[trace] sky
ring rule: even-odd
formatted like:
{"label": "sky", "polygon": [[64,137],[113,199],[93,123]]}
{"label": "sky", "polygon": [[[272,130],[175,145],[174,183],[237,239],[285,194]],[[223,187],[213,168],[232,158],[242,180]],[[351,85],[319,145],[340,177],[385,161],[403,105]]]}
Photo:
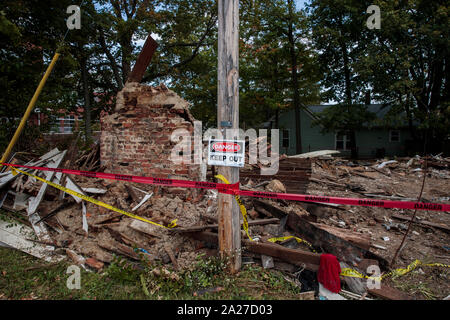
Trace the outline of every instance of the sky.
{"label": "sky", "polygon": [[308,0],[296,0],[297,9],[301,9],[305,7],[304,6],[307,1]]}

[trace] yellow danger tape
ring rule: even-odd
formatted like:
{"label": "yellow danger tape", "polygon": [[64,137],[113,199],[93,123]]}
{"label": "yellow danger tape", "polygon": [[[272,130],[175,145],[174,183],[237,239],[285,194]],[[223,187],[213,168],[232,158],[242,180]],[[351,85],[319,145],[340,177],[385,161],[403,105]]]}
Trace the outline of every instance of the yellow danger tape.
{"label": "yellow danger tape", "polygon": [[123,214],[132,218],[146,222],[157,226],[168,229],[175,227],[177,219],[171,221],[167,227],[163,225],[156,223],[142,217],[133,214],[123,210],[117,208],[110,205],[87,196],[47,180],[30,173],[21,170],[16,168],[11,168],[13,175],[19,174],[17,172],[27,175],[45,183],[53,187],[72,195],[110,210]]}
{"label": "yellow danger tape", "polygon": [[[243,216],[243,227],[248,237],[252,242],[253,240],[249,234],[248,227],[247,212],[245,207],[241,201],[239,196],[235,194],[235,198],[240,208],[240,210]],[[215,176],[216,178],[221,180],[222,181],[227,184],[231,184],[229,182],[223,175],[220,174]]]}
{"label": "yellow danger tape", "polygon": [[391,271],[383,275],[377,277],[373,276],[368,276],[364,275],[357,271],[350,268],[343,268],[340,275],[343,276],[361,278],[365,279],[369,279],[382,280],[390,276],[402,276],[417,268],[418,266],[441,267],[450,268],[450,265],[443,264],[439,263],[423,264],[420,260],[416,260],[405,268],[399,268]]}
{"label": "yellow danger tape", "polygon": [[314,249],[312,245],[312,244],[307,241],[297,237],[293,236],[286,236],[284,237],[279,237],[268,239],[268,241],[274,243],[280,241],[284,241],[293,238],[299,243],[304,243],[309,246],[314,253],[317,253]]}

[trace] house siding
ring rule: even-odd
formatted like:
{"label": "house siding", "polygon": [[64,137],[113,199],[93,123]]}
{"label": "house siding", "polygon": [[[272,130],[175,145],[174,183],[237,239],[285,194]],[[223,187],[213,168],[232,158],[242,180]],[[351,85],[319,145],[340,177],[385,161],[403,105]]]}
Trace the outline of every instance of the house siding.
{"label": "house siding", "polygon": [[[398,129],[400,132],[400,142],[390,142],[389,137],[390,129],[376,128],[360,130],[356,132],[356,142],[359,157],[364,158],[372,158],[377,156],[377,149],[384,149],[385,156],[406,156],[406,140],[412,139],[409,131],[405,129]],[[312,126],[313,118],[306,112],[302,110],[300,111],[301,120],[302,153],[323,150],[335,150],[335,134],[331,132],[321,132],[321,126]],[[280,153],[284,153],[288,155],[293,155],[297,154],[295,147],[296,146],[295,125],[295,114],[294,110],[289,110],[279,116],[279,129],[289,129],[289,148],[282,148],[282,135],[280,131]],[[349,156],[351,151],[341,151],[341,156]]]}

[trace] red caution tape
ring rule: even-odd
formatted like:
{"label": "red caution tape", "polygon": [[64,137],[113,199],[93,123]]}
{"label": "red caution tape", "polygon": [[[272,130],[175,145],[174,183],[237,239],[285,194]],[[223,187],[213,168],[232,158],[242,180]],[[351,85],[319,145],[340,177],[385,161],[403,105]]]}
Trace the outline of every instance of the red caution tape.
{"label": "red caution tape", "polygon": [[209,189],[215,189],[222,193],[228,194],[262,198],[289,200],[307,202],[320,202],[347,205],[372,207],[427,210],[432,211],[450,211],[450,204],[414,202],[406,201],[379,200],[359,198],[347,198],[323,196],[303,195],[299,194],[279,193],[265,192],[242,190],[239,189],[239,183],[231,184],[225,184],[209,182],[202,182],[185,180],[167,179],[117,174],[112,174],[96,172],[42,167],[36,167],[5,163],[1,165],[26,168],[36,170],[51,171],[90,177],[125,181],[164,186]]}
{"label": "red caution tape", "polygon": [[29,166],[5,163],[2,163],[2,165],[14,167],[25,168],[35,170],[50,171],[95,178],[125,181],[147,184],[175,187],[197,188],[204,189],[213,189],[222,190],[226,189],[237,190],[239,189],[239,183],[231,184],[226,184],[210,182],[204,182],[184,180],[170,179],[148,177],[117,174],[113,174],[97,172],[65,169],[55,168],[41,167]]}

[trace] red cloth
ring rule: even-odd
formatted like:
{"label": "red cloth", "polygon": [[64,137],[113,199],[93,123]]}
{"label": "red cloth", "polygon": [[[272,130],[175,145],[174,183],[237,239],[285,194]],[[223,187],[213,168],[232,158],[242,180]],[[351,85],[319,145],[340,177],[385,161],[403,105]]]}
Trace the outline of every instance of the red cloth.
{"label": "red cloth", "polygon": [[322,254],[320,257],[320,263],[318,273],[318,280],[324,287],[332,292],[336,293],[340,292],[341,288],[340,283],[340,279],[341,267],[335,255],[329,254]]}

